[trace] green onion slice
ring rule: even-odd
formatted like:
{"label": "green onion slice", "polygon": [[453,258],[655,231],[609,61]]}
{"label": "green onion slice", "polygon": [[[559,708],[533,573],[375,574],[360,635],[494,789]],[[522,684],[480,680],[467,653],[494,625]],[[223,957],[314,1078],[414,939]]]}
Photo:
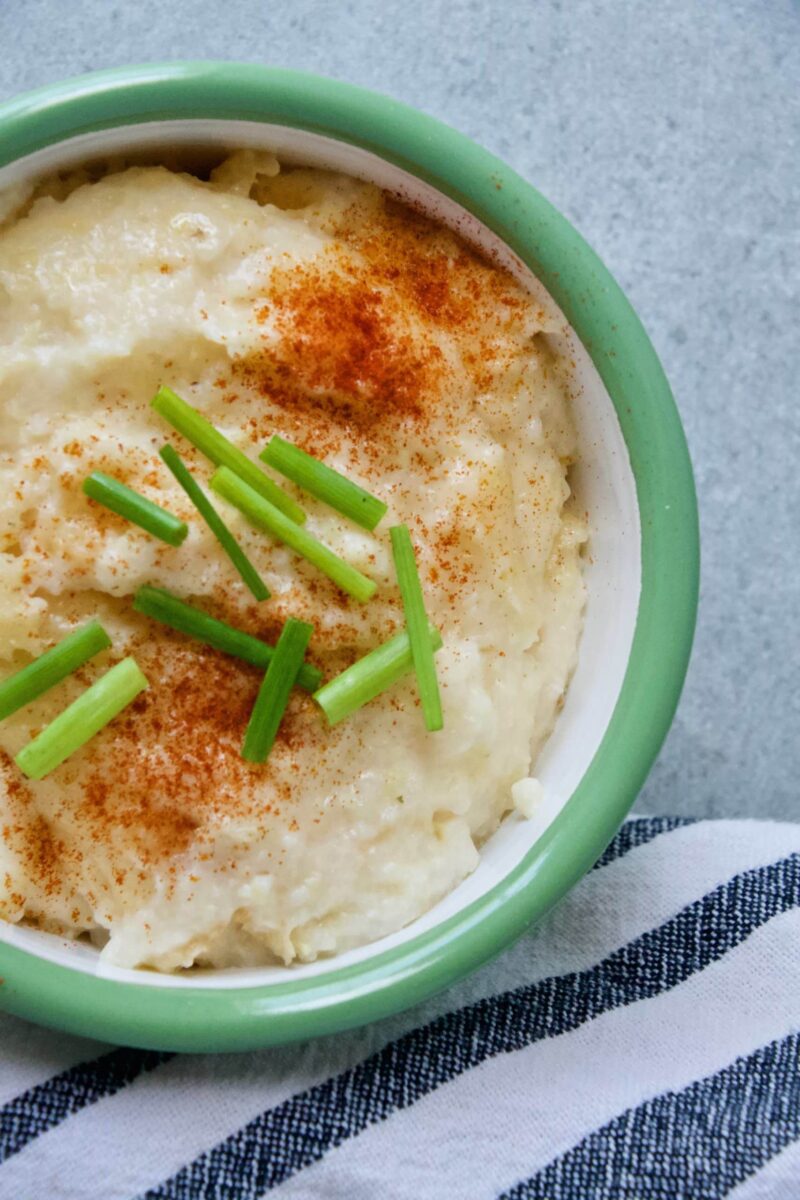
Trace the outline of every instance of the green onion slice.
{"label": "green onion slice", "polygon": [[269,590],[248,558],[207,497],[203,490],[191,474],[178,453],[171,445],[165,445],[159,452],[161,458],[197,509],[256,600],[261,601],[268,599],[270,595]]}
{"label": "green onion slice", "polygon": [[99,622],[93,621],[68,635],[56,645],[0,684],[0,720],[4,719],[34,700],[66,678],[95,655],[111,646],[111,640]]}
{"label": "green onion slice", "polygon": [[283,628],[260,688],[247,728],[241,756],[248,761],[257,763],[264,762],[270,753],[287,706],[289,695],[299,673],[313,629],[311,624],[289,618]]}
{"label": "green onion slice", "polygon": [[33,779],[42,779],[85,744],[110,722],[148,686],[148,681],[133,658],[128,657],[110,669],[60,714],[15,757],[16,764],[25,775]]}
{"label": "green onion slice", "polygon": [[[255,637],[214,618],[182,600],[165,590],[145,585],[138,589],[134,597],[133,606],[135,610],[174,629],[213,647],[263,669],[267,668],[275,652],[274,647]],[[313,693],[320,685],[322,678],[321,672],[309,663],[304,663],[299,672],[297,682],[299,686]]]}
{"label": "green onion slice", "polygon": [[387,512],[386,504],[338,472],[278,435],[274,435],[260,456],[262,460],[307,492],[368,530],[372,531]]}
{"label": "green onion slice", "polygon": [[243,480],[223,465],[210,480],[212,489],[240,510],[253,524],[269,533],[309,561],[330,578],[344,591],[363,604],[373,596],[377,585],[292,521],[256,492]]}
{"label": "green onion slice", "polygon": [[408,528],[404,523],[389,529],[397,577],[401,593],[422,708],[427,731],[440,731],[443,726],[441,703],[433,653],[428,632],[428,621],[413,546]]}
{"label": "green onion slice", "polygon": [[[316,692],[313,697],[325,714],[329,724],[334,725],[385,691],[413,669],[413,661],[408,631],[404,630],[363,657]],[[428,627],[428,636],[432,651],[440,649],[442,645],[441,635],[432,625]]]}
{"label": "green onion slice", "polygon": [[172,546],[180,546],[186,537],[189,529],[186,523],[115,479],[97,470],[89,475],[82,485],[84,493],[92,499]]}
{"label": "green onion slice", "polygon": [[180,433],[217,466],[226,466],[294,522],[300,524],[304,523],[306,515],[299,505],[258,468],[243,452],[236,447],[204,417],[169,388],[162,387],[151,402],[152,407]]}

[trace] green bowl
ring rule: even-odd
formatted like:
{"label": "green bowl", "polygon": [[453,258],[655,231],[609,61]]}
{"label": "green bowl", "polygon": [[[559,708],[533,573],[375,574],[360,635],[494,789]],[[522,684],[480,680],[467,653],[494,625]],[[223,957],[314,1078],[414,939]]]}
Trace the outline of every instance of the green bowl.
{"label": "green bowl", "polygon": [[536,772],[547,784],[550,803],[533,823],[508,818],[484,849],[479,870],[435,910],[392,937],[332,960],[297,968],[189,974],[178,978],[110,969],[88,948],[0,922],[0,1006],[23,1017],[82,1035],[144,1047],[192,1051],[245,1049],[321,1035],[366,1023],[413,1005],[489,960],[547,912],[595,862],[628,812],[670,726],[688,663],[696,611],[699,555],[695,493],[683,431],[662,368],[637,317],[609,273],[569,223],[508,167],[453,130],[385,97],[315,76],[228,63],[177,63],[103,72],[49,87],[0,107],[0,189],[35,173],[112,150],[265,145],[293,160],[327,164],[370,178],[423,206],[524,277],[531,271],[558,304],[573,332],[583,385],[577,418],[586,460],[579,470],[578,493],[585,492],[594,532],[587,582],[589,598],[579,664],[565,707]]}

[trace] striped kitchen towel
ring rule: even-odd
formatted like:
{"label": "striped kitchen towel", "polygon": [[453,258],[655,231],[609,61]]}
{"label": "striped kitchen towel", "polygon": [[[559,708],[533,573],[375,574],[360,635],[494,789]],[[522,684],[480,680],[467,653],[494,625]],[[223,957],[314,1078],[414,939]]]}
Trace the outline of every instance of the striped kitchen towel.
{"label": "striped kitchen towel", "polygon": [[471,979],[412,1012],[351,1034],[244,1056],[179,1056],[111,1048],[36,1028],[0,1014],[0,1200],[253,1200],[273,1192],[284,1200],[693,1200],[797,1200],[800,1195],[800,826],[762,822],[634,818],[625,825],[595,869],[539,928]]}

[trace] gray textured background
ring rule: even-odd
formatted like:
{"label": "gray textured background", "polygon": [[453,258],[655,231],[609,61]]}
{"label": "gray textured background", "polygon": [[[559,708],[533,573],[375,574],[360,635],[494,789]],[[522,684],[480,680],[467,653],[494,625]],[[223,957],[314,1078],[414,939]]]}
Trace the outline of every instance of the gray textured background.
{"label": "gray textured background", "polygon": [[785,0],[688,0],[666,1],[498,0],[285,0],[281,3],[228,0],[139,0],[123,5],[95,0],[0,0],[0,99],[74,73],[137,61],[211,57],[248,60],[312,70],[382,90],[446,120],[497,153],[542,190],[582,231],[624,286],[655,342],[673,385],[691,444],[700,498],[704,554],[701,608],[693,662],[675,724],[639,805],[653,812],[800,816],[798,745],[800,741],[800,594],[797,556],[800,549],[798,301],[800,265],[800,7]]}

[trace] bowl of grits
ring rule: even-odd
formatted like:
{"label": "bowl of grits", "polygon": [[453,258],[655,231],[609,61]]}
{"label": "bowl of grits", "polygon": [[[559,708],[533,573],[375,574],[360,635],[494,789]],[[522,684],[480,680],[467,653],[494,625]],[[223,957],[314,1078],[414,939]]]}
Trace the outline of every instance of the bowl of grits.
{"label": "bowl of grits", "polygon": [[548,911],[598,858],[635,798],[671,721],[688,660],[696,605],[698,550],[693,478],[679,419],[653,347],[615,282],[566,220],[503,164],[447,127],[385,98],[317,77],[231,64],[173,64],[106,72],[46,89],[0,107],[0,647],[0,1005],[29,1018],[114,1042],[181,1050],[242,1049],[328,1033],[401,1010],[480,965]]}

